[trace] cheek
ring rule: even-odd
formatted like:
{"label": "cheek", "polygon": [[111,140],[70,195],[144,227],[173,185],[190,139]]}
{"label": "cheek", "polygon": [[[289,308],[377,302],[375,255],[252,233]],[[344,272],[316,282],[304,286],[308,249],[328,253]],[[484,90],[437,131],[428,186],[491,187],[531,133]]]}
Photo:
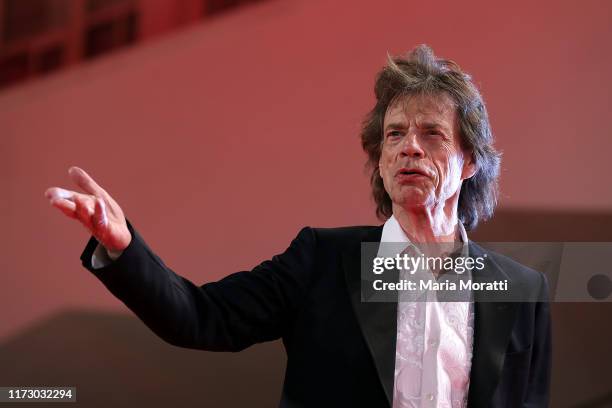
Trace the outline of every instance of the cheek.
{"label": "cheek", "polygon": [[386,190],[389,191],[389,190],[392,186],[391,180],[390,173],[389,169],[386,167],[381,167],[380,170],[380,175],[383,181],[383,185],[384,185]]}
{"label": "cheek", "polygon": [[446,170],[446,179],[445,184],[452,187],[459,183],[461,179],[462,167],[462,161],[457,157],[453,155],[449,159],[447,163]]}
{"label": "cheek", "polygon": [[379,171],[381,175],[383,178],[387,176],[390,172],[392,167],[392,160],[389,154],[383,151],[383,152],[379,161]]}

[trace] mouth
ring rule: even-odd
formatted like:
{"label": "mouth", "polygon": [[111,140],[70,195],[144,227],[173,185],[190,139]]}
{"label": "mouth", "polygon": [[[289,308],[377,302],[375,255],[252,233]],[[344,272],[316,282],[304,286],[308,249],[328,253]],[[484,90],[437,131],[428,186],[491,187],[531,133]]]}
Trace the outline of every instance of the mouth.
{"label": "mouth", "polygon": [[405,177],[411,177],[416,176],[429,177],[428,173],[420,169],[416,168],[400,168],[396,174],[396,176]]}

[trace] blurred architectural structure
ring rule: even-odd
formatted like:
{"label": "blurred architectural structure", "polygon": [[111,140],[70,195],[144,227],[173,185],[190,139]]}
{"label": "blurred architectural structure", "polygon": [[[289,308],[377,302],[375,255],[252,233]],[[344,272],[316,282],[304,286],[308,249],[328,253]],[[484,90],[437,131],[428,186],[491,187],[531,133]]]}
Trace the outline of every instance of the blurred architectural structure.
{"label": "blurred architectural structure", "polygon": [[149,38],[211,17],[239,6],[261,0],[0,0],[0,90],[17,83],[58,70]]}

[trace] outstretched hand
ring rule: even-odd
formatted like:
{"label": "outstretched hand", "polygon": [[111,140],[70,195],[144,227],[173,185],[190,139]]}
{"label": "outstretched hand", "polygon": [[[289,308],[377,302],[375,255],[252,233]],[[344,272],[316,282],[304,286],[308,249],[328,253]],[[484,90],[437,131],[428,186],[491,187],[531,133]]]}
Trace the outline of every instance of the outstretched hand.
{"label": "outstretched hand", "polygon": [[63,212],[67,216],[77,220],[109,251],[123,251],[131,241],[131,235],[123,211],[116,201],[89,176],[85,171],[78,167],[71,167],[68,172],[73,181],[84,193],[65,189],[58,187],[51,187],[45,191],[45,196],[50,200],[50,204]]}

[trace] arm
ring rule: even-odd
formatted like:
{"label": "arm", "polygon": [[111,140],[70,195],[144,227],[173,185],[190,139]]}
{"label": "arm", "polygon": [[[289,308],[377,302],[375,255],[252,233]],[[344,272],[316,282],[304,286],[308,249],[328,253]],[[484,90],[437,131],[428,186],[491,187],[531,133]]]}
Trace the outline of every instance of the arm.
{"label": "arm", "polygon": [[[313,230],[304,228],[284,253],[264,262],[249,272],[235,273],[219,281],[197,286],[169,269],[150,249],[134,228],[128,223],[121,208],[109,193],[99,185],[82,168],[71,167],[68,174],[83,193],[52,186],[44,192],[51,205],[68,217],[80,222],[93,235],[81,257],[83,265],[102,281],[108,289],[141,318],[154,332],[167,341],[178,346],[216,350],[240,350],[256,342],[274,339],[282,335],[305,294],[314,269],[316,242]],[[93,254],[95,250],[104,261],[94,267]],[[116,256],[116,260],[108,259]]]}
{"label": "arm", "polygon": [[92,237],[81,256],[83,266],[93,273],[106,287],[141,319],[148,327],[164,340],[176,346],[221,351],[238,351],[258,342],[276,339],[281,337],[307,290],[312,274],[315,258],[316,244],[313,229],[303,228],[286,251],[259,265],[249,272],[237,272],[217,281],[198,286],[172,271],[150,249],[132,225],[127,222],[132,238],[129,245],[116,260],[98,269],[94,268],[91,262],[93,253],[98,247],[98,241]]}

